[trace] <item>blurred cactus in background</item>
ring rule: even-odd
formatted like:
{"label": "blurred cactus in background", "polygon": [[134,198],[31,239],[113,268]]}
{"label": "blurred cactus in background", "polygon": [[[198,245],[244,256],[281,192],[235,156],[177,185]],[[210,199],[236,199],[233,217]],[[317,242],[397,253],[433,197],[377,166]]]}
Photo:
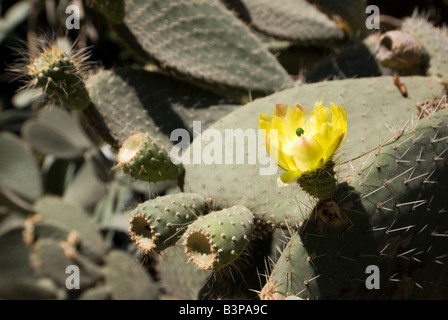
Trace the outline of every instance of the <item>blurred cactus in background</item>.
{"label": "blurred cactus in background", "polygon": [[[34,1],[2,2],[0,24],[1,70],[0,123],[0,299],[446,299],[448,279],[448,159],[448,115],[447,111],[448,35],[444,26],[448,7],[403,5],[404,15],[388,15],[386,5],[372,1],[285,0],[277,3],[265,0],[125,0]],[[299,138],[302,144],[314,141],[294,110],[298,107],[322,136],[315,146],[298,148],[300,155],[289,152]],[[368,29],[366,6],[378,4],[380,29]],[[370,289],[366,284],[368,266],[378,266],[380,289]],[[305,107],[319,101],[321,115],[313,118]],[[259,134],[267,126],[281,131],[273,148],[268,144],[275,139],[270,132]],[[309,172],[294,162],[300,158],[314,160]],[[298,184],[288,173],[288,168],[304,174]],[[330,101],[341,114],[331,122]],[[321,157],[319,141],[332,153]],[[287,120],[287,125],[271,117],[276,114]],[[259,127],[260,114],[270,124]],[[331,132],[330,123],[344,132]],[[280,187],[279,176],[290,184]],[[282,157],[272,156],[279,148]]]}

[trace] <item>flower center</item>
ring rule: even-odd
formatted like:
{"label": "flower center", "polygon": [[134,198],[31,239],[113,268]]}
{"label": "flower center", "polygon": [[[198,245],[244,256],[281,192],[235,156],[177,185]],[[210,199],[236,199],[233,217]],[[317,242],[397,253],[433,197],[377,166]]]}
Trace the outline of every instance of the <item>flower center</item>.
{"label": "flower center", "polygon": [[299,126],[296,130],[296,135],[299,137],[301,137],[302,134],[304,134],[304,129],[300,127]]}

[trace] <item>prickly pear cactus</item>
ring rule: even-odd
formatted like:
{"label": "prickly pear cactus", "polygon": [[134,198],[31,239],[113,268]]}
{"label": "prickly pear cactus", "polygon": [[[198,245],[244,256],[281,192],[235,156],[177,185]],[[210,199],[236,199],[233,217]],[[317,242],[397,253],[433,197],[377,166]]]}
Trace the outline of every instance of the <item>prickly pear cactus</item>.
{"label": "prickly pear cactus", "polygon": [[[261,293],[260,298],[284,298],[290,295],[297,295],[302,298],[327,299],[354,297],[380,298],[367,290],[361,279],[366,278],[365,269],[370,264],[377,265],[385,274],[381,281],[389,281],[384,292],[378,293],[390,298],[428,297],[436,287],[439,278],[425,279],[425,291],[399,293],[396,282],[387,278],[393,275],[392,270],[399,269],[401,254],[408,251],[400,249],[383,262],[381,251],[390,245],[400,246],[400,239],[412,239],[406,236],[393,237],[391,230],[405,231],[413,225],[413,220],[407,210],[419,221],[418,214],[427,216],[424,204],[430,201],[435,204],[435,212],[444,212],[444,187],[434,180],[426,181],[424,177],[432,173],[436,167],[440,167],[439,177],[444,176],[444,158],[439,156],[443,152],[446,141],[443,131],[446,126],[446,111],[442,110],[435,114],[433,120],[418,120],[419,106],[432,97],[428,88],[434,89],[432,96],[443,95],[443,86],[436,77],[430,85],[431,78],[421,77],[402,78],[408,89],[410,99],[403,97],[393,83],[392,76],[358,80],[343,80],[309,85],[296,89],[291,89],[253,102],[224,118],[209,129],[239,128],[243,130],[256,129],[256,119],[252,115],[270,112],[274,101],[291,104],[299,99],[309,105],[317,93],[326,100],[330,97],[346,107],[348,119],[349,135],[335,159],[335,169],[339,184],[336,199],[330,202],[317,203],[297,186],[277,187],[277,175],[267,177],[258,175],[260,165],[228,165],[222,176],[218,168],[226,166],[186,165],[185,191],[200,192],[212,198],[224,207],[243,203],[262,223],[292,228],[294,235]],[[370,252],[366,247],[369,240],[350,237],[364,236],[369,237],[371,229],[386,232]],[[297,265],[290,256],[295,249],[304,250],[296,253],[308,269],[301,266],[293,270],[283,264]],[[200,179],[211,176],[222,183],[213,189]],[[417,243],[433,243],[433,234],[423,233]],[[443,251],[447,249],[442,245],[440,251],[433,249],[434,256],[430,260],[437,264],[435,257],[443,257]],[[341,281],[340,286],[330,286],[322,284],[337,281]],[[434,215],[434,228],[441,223],[438,215]],[[399,215],[390,215],[387,221],[385,216],[389,209]],[[342,281],[336,270],[340,270],[346,278]],[[313,261],[319,257],[323,264],[316,265]],[[311,289],[314,278],[319,287]],[[359,119],[375,119],[366,124]],[[364,232],[354,230],[364,225]],[[338,266],[331,269],[330,260]],[[419,161],[423,161],[429,166],[424,168]],[[377,91],[384,92],[381,97],[376,96]],[[369,189],[360,191],[360,184]],[[443,271],[439,270],[436,277],[441,277]],[[428,149],[422,147],[432,141]],[[424,182],[425,192],[419,187]],[[331,274],[320,274],[330,269]],[[354,280],[360,291],[355,291]],[[433,190],[432,184],[441,186]],[[411,166],[411,154],[415,162]],[[200,142],[196,139],[191,147]],[[429,157],[423,160],[422,153]],[[360,258],[366,254],[366,261]],[[426,219],[423,227],[430,222]],[[245,185],[239,181],[249,181]],[[398,176],[403,178],[396,182]]]}
{"label": "prickly pear cactus", "polygon": [[242,206],[234,206],[223,210],[210,213],[203,217],[199,218],[189,226],[185,234],[184,240],[185,250],[188,256],[195,264],[199,268],[205,270],[211,269],[218,270],[235,261],[248,245],[254,228],[254,218],[252,213],[246,208]]}
{"label": "prickly pear cactus", "polygon": [[259,31],[275,38],[297,42],[303,45],[317,45],[330,46],[342,41],[344,37],[344,33],[342,29],[338,28],[336,24],[323,13],[306,1],[303,0],[283,1],[281,7],[270,1],[258,0],[251,0],[237,1],[227,0],[226,2],[253,28]]}
{"label": "prickly pear cactus", "polygon": [[35,87],[39,87],[52,99],[59,104],[67,108],[81,110],[87,107],[89,103],[88,93],[84,83],[85,77],[86,62],[88,56],[85,50],[75,50],[66,39],[60,39],[50,44],[43,41],[37,44],[35,48],[29,49],[36,52],[36,56],[30,55],[26,72],[31,78],[29,85]]}
{"label": "prickly pear cactus", "polygon": [[[0,45],[18,47],[16,36],[28,44],[18,64],[6,54],[7,69],[26,82],[11,81],[0,95],[0,299],[18,299],[411,299],[446,298],[448,207],[446,196],[448,118],[446,96],[446,31],[417,16],[404,18],[399,27],[428,60],[416,73],[384,67],[376,51],[395,47],[386,38],[366,30],[366,1],[285,1],[275,6],[270,1],[98,0],[82,2],[81,30],[72,30],[66,37],[37,39],[42,15],[53,26],[68,26],[51,7],[32,4],[13,6],[2,21],[6,27]],[[278,178],[293,169],[285,152],[276,157],[272,150],[286,151],[289,141],[309,142],[310,126],[283,110],[289,106],[303,113],[316,103],[343,107],[340,117],[344,131],[334,152],[310,170],[288,184]],[[262,132],[258,118],[274,114],[282,135],[275,137]],[[23,27],[13,31],[12,18],[30,15]],[[316,53],[313,66],[303,63],[305,49]],[[314,149],[302,145],[301,159],[312,159]],[[318,117],[326,122],[312,125],[329,129],[328,109]],[[291,61],[305,68],[290,72]],[[284,117],[295,131],[288,136]],[[368,277],[371,271],[379,273],[375,282]],[[287,52],[289,62],[279,57]]]}
{"label": "prickly pear cactus", "polygon": [[[341,185],[337,193],[338,207],[334,209],[324,204],[317,205],[306,223],[293,235],[259,296],[265,299],[282,299],[290,295],[311,299],[352,298],[356,297],[405,299],[428,298],[440,284],[444,273],[445,255],[447,244],[443,241],[448,227],[445,217],[446,202],[443,196],[448,189],[444,178],[446,171],[446,161],[442,156],[446,147],[446,113],[440,113],[429,119],[424,119],[405,127],[400,138],[377,148],[357,174],[353,175],[347,183]],[[365,281],[369,265],[380,269],[378,290],[368,290]]]}
{"label": "prickly pear cactus", "polygon": [[194,1],[172,0],[154,1],[124,0],[126,14],[123,23],[118,25],[113,25],[116,31],[132,48],[146,59],[151,59],[177,77],[212,90],[237,96],[247,95],[249,91],[257,95],[269,93],[292,85],[291,79],[280,65],[256,37],[217,0],[205,1]]}
{"label": "prickly pear cactus", "polygon": [[150,133],[136,133],[128,138],[121,147],[117,157],[118,164],[124,172],[132,176],[137,179],[149,181],[157,181],[176,178],[182,175],[184,170],[181,164],[176,165],[172,162],[166,149],[151,138]]}
{"label": "prickly pear cactus", "polygon": [[202,196],[195,194],[185,194],[181,193],[177,194],[168,195],[139,204],[135,210],[131,213],[132,217],[130,221],[130,230],[132,238],[137,244],[140,249],[146,252],[153,250],[159,252],[175,244],[179,240],[189,224],[200,217],[205,210],[206,204],[205,200]]}

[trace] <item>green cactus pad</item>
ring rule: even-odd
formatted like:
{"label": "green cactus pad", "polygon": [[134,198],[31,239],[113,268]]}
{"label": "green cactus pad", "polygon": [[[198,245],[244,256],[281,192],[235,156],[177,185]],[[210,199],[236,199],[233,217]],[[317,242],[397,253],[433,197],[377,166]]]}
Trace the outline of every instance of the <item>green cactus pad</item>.
{"label": "green cactus pad", "polygon": [[30,119],[23,124],[21,131],[22,135],[27,142],[31,144],[33,148],[44,154],[53,155],[58,158],[67,159],[81,157],[88,148],[92,147],[92,143],[80,126],[74,120],[67,111],[55,106],[44,109],[38,112],[37,117]]}
{"label": "green cactus pad", "polygon": [[73,247],[73,252],[71,252],[72,247],[69,249],[60,242],[50,238],[45,238],[33,243],[31,259],[32,263],[40,275],[53,279],[59,286],[64,287],[66,286],[67,277],[71,274],[66,272],[68,267],[73,265],[79,268],[79,289],[86,289],[94,285],[99,280],[102,278],[102,271],[99,266],[94,264],[87,259],[83,257]]}
{"label": "green cactus pad", "polygon": [[130,229],[131,236],[141,250],[148,252],[153,250],[159,252],[176,243],[185,231],[189,223],[193,221],[203,214],[206,209],[206,202],[204,198],[198,194],[184,193],[166,195],[152,199],[140,204],[131,212]]}
{"label": "green cactus pad", "polygon": [[189,226],[184,236],[185,251],[190,260],[199,268],[205,270],[211,269],[216,270],[223,268],[236,260],[242,253],[248,245],[254,228],[254,218],[252,212],[243,206],[233,206],[233,207],[214,212],[199,218]]}
{"label": "green cactus pad", "polygon": [[261,225],[255,223],[255,228],[250,239],[250,243],[245,251],[239,258],[229,265],[223,268],[213,271],[213,276],[209,277],[201,289],[200,296],[200,300],[233,299],[247,300],[250,299],[258,299],[257,294],[262,288],[265,283],[271,267],[277,261],[276,254],[285,244],[285,231],[278,228],[273,230],[269,227],[261,229]]}
{"label": "green cactus pad", "polygon": [[0,287],[0,298],[6,300],[41,300],[60,299],[61,297],[56,286],[53,281],[47,278],[39,278],[23,276],[14,276],[2,274],[0,272],[0,281],[2,285]]}
{"label": "green cactus pad", "polygon": [[79,296],[78,300],[110,300],[111,298],[110,289],[105,286],[99,286],[91,288],[90,288],[82,292],[83,293]]}
{"label": "green cactus pad", "polygon": [[23,221],[19,220],[15,220],[10,218],[3,219],[0,228],[0,261],[2,262],[0,265],[0,274],[9,276],[26,277],[32,277],[36,278],[36,274],[29,260],[30,251],[23,239],[25,234]]}
{"label": "green cactus pad", "polygon": [[43,194],[43,184],[38,165],[31,151],[24,142],[11,133],[3,132],[0,135],[0,173],[1,177],[0,184],[0,196],[5,198],[11,203],[27,211],[32,211],[31,203]]}
{"label": "green cactus pad", "polygon": [[167,148],[172,144],[169,138],[174,129],[185,128],[192,134],[192,121],[201,121],[204,128],[208,126],[237,107],[233,101],[185,83],[180,82],[159,73],[127,68],[116,68],[112,70],[100,70],[88,78],[87,85],[92,103],[85,111],[89,121],[102,138],[117,149],[134,133],[143,132],[148,132]]}
{"label": "green cactus pad", "polygon": [[163,254],[159,262],[159,270],[161,284],[170,299],[181,299],[190,300],[199,298],[199,293],[204,284],[211,274],[211,271],[198,270],[194,265],[188,262],[188,258],[184,251],[184,247],[179,242],[175,245],[163,251]]}
{"label": "green cactus pad", "polygon": [[104,271],[106,285],[110,292],[112,299],[121,300],[153,300],[157,298],[159,290],[159,286],[146,271],[142,265],[138,264],[130,254],[126,252],[118,250],[113,250],[106,256]]}
{"label": "green cactus pad", "polygon": [[344,32],[331,20],[327,16],[305,0],[284,0],[280,6],[273,1],[265,0],[244,0],[240,1],[226,0],[238,13],[241,19],[245,20],[250,26],[258,31],[278,39],[293,41],[298,43],[302,46],[321,46],[328,47],[340,42],[344,39]]}
{"label": "green cactus pad", "polygon": [[429,22],[424,17],[412,17],[404,20],[402,25],[401,30],[408,33],[416,39],[423,45],[430,57],[430,61],[429,65],[428,74],[440,76],[443,80],[445,84],[448,83],[448,57],[446,53],[448,49],[448,37],[446,29],[437,28]]}
{"label": "green cactus pad", "polygon": [[119,167],[126,173],[137,179],[152,182],[175,179],[183,175],[184,169],[182,164],[174,164],[171,160],[167,150],[147,133],[136,133],[128,138],[120,148],[117,158]]}
{"label": "green cactus pad", "polygon": [[93,262],[98,263],[102,261],[105,250],[105,245],[97,227],[94,222],[80,206],[67,202],[60,198],[52,196],[46,196],[37,200],[34,205],[36,216],[34,227],[36,238],[49,238],[61,241],[65,241],[69,233],[73,231],[77,232],[79,236],[79,240],[78,251],[84,256]]}
{"label": "green cactus pad", "polygon": [[76,205],[88,210],[95,206],[106,194],[110,193],[109,185],[107,179],[107,172],[104,176],[104,171],[109,168],[100,166],[98,157],[88,155],[71,182],[65,189],[63,193],[63,200]]}
{"label": "green cactus pad", "polygon": [[172,73],[175,77],[223,94],[229,94],[239,98],[251,92],[253,96],[269,94],[283,88],[292,86],[293,82],[286,72],[271,54],[240,20],[239,20],[217,0],[202,1],[168,0],[147,1],[143,0],[125,0],[125,18],[123,24],[113,26],[119,37],[143,57],[157,62],[160,67]]}

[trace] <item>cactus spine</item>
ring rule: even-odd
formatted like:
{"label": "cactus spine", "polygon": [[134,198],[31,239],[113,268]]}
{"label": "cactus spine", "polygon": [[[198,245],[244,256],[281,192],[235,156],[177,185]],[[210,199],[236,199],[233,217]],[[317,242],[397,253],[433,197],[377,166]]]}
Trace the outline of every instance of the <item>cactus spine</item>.
{"label": "cactus spine", "polygon": [[46,44],[41,44],[32,49],[31,52],[35,51],[35,55],[30,55],[26,70],[27,75],[32,77],[28,87],[39,87],[48,95],[50,99],[64,107],[71,109],[82,110],[86,108],[90,102],[89,95],[84,82],[86,75],[88,53],[84,50],[76,50],[74,45],[70,46],[67,41],[60,39]]}

